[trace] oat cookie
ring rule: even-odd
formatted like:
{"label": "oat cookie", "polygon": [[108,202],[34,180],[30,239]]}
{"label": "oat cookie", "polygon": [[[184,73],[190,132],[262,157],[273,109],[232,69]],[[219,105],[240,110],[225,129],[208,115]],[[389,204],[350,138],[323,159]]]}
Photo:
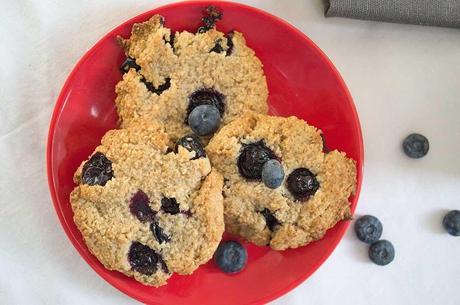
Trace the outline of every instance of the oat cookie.
{"label": "oat cookie", "polygon": [[107,269],[119,271],[134,278],[143,284],[157,286],[163,285],[174,272],[181,274],[190,274],[200,265],[208,261],[212,256],[219,243],[224,230],[222,198],[222,176],[211,169],[209,159],[204,156],[197,157],[195,152],[179,146],[176,152],[167,150],[168,138],[158,123],[135,122],[127,129],[109,131],[103,138],[101,145],[97,147],[89,160],[83,162],[74,175],[74,180],[77,185],[71,194],[70,200],[74,213],[74,219],[89,249]]}
{"label": "oat cookie", "polygon": [[[232,233],[237,234],[258,245],[268,245],[276,250],[300,247],[323,237],[326,231],[338,222],[351,216],[348,198],[356,189],[356,163],[337,150],[323,154],[323,144],[320,131],[301,120],[294,117],[285,118],[256,114],[248,114],[223,127],[220,132],[213,137],[206,148],[214,168],[220,171],[224,177],[224,214],[226,229]],[[285,174],[280,186],[274,189],[268,187],[262,181],[262,173],[268,160],[276,160],[280,162]]]}
{"label": "oat cookie", "polygon": [[[242,34],[236,31],[226,34],[216,30],[214,24],[220,16],[204,17],[205,25],[194,34],[186,31],[173,33],[169,28],[165,27],[163,17],[156,15],[145,22],[134,25],[129,39],[118,38],[128,58],[122,67],[123,79],[116,86],[116,104],[122,127],[126,127],[134,120],[141,117],[150,121],[158,120],[165,125],[165,129],[172,142],[191,132],[188,120],[189,115],[196,107],[204,104],[215,106],[221,116],[217,115],[218,125],[221,127],[243,113],[250,111],[267,114],[267,85],[260,60],[256,57],[254,51],[248,47]],[[207,142],[213,132],[203,135],[202,141]],[[214,10],[210,13],[218,14]]]}

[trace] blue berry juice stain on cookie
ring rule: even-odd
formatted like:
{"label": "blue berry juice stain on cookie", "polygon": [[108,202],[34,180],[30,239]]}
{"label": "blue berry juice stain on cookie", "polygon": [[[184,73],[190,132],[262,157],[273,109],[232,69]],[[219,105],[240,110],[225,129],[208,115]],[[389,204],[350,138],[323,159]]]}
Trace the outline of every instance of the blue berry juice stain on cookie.
{"label": "blue berry juice stain on cookie", "polygon": [[100,152],[96,152],[84,165],[82,171],[81,180],[83,184],[105,186],[107,181],[111,180],[113,176],[112,163],[104,154]]}
{"label": "blue berry juice stain on cookie", "polygon": [[245,266],[247,262],[247,252],[245,248],[239,243],[235,241],[225,241],[220,244],[216,251],[215,256],[215,261],[217,265],[223,272],[228,273],[236,273],[241,271]]}
{"label": "blue berry juice stain on cookie", "polygon": [[143,82],[149,91],[158,95],[162,94],[165,90],[169,89],[171,85],[171,79],[169,78],[165,78],[165,82],[164,83],[157,87],[155,87],[152,83],[147,81],[144,77],[142,77],[141,82]]}
{"label": "blue berry juice stain on cookie", "polygon": [[206,157],[205,149],[204,148],[200,140],[197,135],[193,134],[191,134],[181,138],[176,142],[175,149],[175,153],[178,153],[178,146],[181,146],[191,152],[195,152],[195,156],[190,160],[200,159],[198,158]]}
{"label": "blue berry juice stain on cookie", "polygon": [[403,142],[402,146],[405,153],[408,157],[412,158],[416,158],[416,159],[424,157],[428,152],[429,150],[429,142],[427,138],[421,134],[413,133],[406,137]]}
{"label": "blue berry juice stain on cookie", "polygon": [[298,168],[290,173],[287,179],[287,187],[290,192],[296,200],[303,201],[308,200],[311,196],[315,194],[318,189],[319,189],[320,185],[315,176],[311,171],[305,168]]}
{"label": "blue berry juice stain on cookie", "polygon": [[212,53],[210,52],[220,53],[224,51],[224,50],[221,44],[222,43],[222,39],[218,39],[215,44],[213,48],[208,52]]}
{"label": "blue berry juice stain on cookie", "polygon": [[447,213],[443,219],[443,226],[448,233],[453,236],[460,236],[460,211],[458,210],[453,210],[448,213]]}
{"label": "blue berry juice stain on cookie", "polygon": [[139,242],[136,241],[132,243],[128,253],[128,260],[133,270],[142,274],[147,275],[151,275],[157,271],[159,261],[162,260],[161,256],[149,247]]}
{"label": "blue berry juice stain on cookie", "polygon": [[393,246],[392,243],[386,240],[379,240],[381,241],[374,242],[369,248],[368,254],[370,259],[376,264],[382,266],[386,265],[390,263],[394,260],[395,255],[395,251]]}
{"label": "blue berry juice stain on cookie", "polygon": [[120,67],[120,72],[123,74],[128,72],[131,68],[137,70],[135,71],[139,71],[141,68],[135,61],[135,59],[130,57],[127,57],[126,59]]}
{"label": "blue berry juice stain on cookie", "polygon": [[263,165],[261,174],[261,178],[263,182],[268,188],[275,189],[282,185],[283,180],[285,175],[284,170],[282,165],[278,160],[274,159],[270,160],[269,160]]}
{"label": "blue berry juice stain on cookie", "polygon": [[138,190],[131,199],[129,209],[130,207],[130,211],[139,221],[143,222],[154,221],[156,212],[155,212],[151,209],[149,205],[150,201],[147,195],[142,190]]}
{"label": "blue berry juice stain on cookie", "polygon": [[164,233],[163,229],[160,227],[158,222],[152,222],[150,225],[150,229],[152,233],[158,242],[161,244],[164,242],[168,242],[170,241],[170,237]]}
{"label": "blue berry juice stain on cookie", "polygon": [[228,56],[232,54],[234,45],[233,42],[233,38],[234,34],[233,32],[230,32],[224,36],[227,38],[227,44],[228,48],[226,52],[226,56]]}
{"label": "blue berry juice stain on cookie", "polygon": [[218,130],[220,123],[221,119],[219,111],[216,106],[212,105],[201,105],[193,109],[188,118],[188,123],[191,129],[197,134],[201,136],[211,135]]}
{"label": "blue berry juice stain on cookie", "polygon": [[176,200],[175,198],[171,198],[163,197],[161,200],[161,210],[166,213],[174,215],[179,213],[180,212],[179,205]]}
{"label": "blue berry juice stain on cookie", "polygon": [[280,223],[269,209],[266,208],[260,212],[264,218],[266,222],[266,224],[270,231],[275,231],[276,227],[281,224]]}
{"label": "blue berry juice stain on cookie", "polygon": [[243,144],[242,149],[238,158],[237,163],[240,175],[246,178],[254,180],[261,179],[262,173],[262,168],[264,164],[268,161],[272,159],[278,159],[274,152],[269,148],[265,144],[261,139],[260,141],[253,143],[247,144]]}

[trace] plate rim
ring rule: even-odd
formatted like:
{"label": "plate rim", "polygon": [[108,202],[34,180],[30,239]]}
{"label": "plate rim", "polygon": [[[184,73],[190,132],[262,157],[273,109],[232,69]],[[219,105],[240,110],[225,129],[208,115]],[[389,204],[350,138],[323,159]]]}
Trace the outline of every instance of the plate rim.
{"label": "plate rim", "polygon": [[[240,3],[229,1],[210,1],[193,0],[189,1],[181,1],[158,6],[154,8],[131,17],[113,28],[96,41],[78,60],[67,77],[56,100],[50,120],[46,145],[46,170],[49,189],[53,205],[61,226],[73,246],[88,265],[103,279],[112,286],[126,295],[134,299],[144,303],[151,304],[149,300],[137,294],[129,289],[111,281],[109,276],[97,268],[89,261],[76,238],[67,225],[67,222],[63,215],[59,202],[52,172],[53,163],[52,156],[55,131],[58,119],[67,101],[66,94],[71,83],[75,75],[84,61],[94,53],[99,44],[110,36],[120,28],[132,23],[138,19],[146,19],[154,14],[159,10],[173,8],[177,6],[188,5],[201,5],[205,6],[212,5],[218,6],[221,4],[252,11],[254,13],[263,15],[276,22],[278,22],[289,28],[291,32],[305,40],[324,61],[331,70],[341,86],[344,90],[346,98],[350,103],[352,116],[358,135],[358,145],[359,157],[356,161],[357,167],[357,181],[356,190],[351,203],[351,211],[353,215],[357,206],[360,195],[363,177],[364,157],[364,145],[361,126],[359,118],[354,101],[345,82],[341,76],[337,69],[329,58],[308,36],[285,20],[264,10]],[[336,234],[336,236],[331,242],[331,251],[315,262],[310,270],[297,279],[293,281],[285,287],[260,298],[249,304],[263,304],[274,300],[284,295],[292,290],[303,282],[316,272],[321,265],[328,259],[342,239],[350,224],[347,220]]]}

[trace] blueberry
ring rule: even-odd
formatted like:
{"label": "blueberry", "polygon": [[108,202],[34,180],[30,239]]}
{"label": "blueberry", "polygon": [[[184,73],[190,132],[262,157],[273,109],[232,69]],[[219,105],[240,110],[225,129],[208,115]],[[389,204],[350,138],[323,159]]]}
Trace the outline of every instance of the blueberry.
{"label": "blueberry", "polygon": [[281,164],[278,160],[274,159],[271,159],[264,164],[262,168],[261,177],[264,184],[268,187],[272,189],[275,189],[281,186],[285,176],[283,168]]}
{"label": "blueberry", "polygon": [[404,141],[403,142],[403,149],[406,155],[411,158],[421,158],[425,156],[428,152],[429,150],[429,142],[427,138],[421,134],[413,133],[406,137]]}
{"label": "blueberry", "polygon": [[189,104],[188,105],[186,115],[187,119],[192,111],[197,107],[201,105],[213,105],[217,108],[219,112],[221,117],[223,116],[225,109],[225,97],[219,92],[213,89],[209,88],[204,88],[196,91],[191,94],[188,99]]}
{"label": "blueberry", "polygon": [[152,221],[155,219],[155,215],[156,213],[151,209],[149,205],[150,201],[147,195],[142,190],[138,190],[131,199],[129,208],[131,213],[138,218],[139,221],[143,222]]}
{"label": "blueberry", "polygon": [[265,219],[267,227],[269,228],[269,230],[273,232],[278,225],[280,225],[280,223],[277,219],[269,209],[266,208],[260,212]]}
{"label": "blueberry", "polygon": [[370,258],[375,264],[383,266],[388,264],[392,262],[395,256],[395,251],[393,246],[392,243],[386,240],[380,240],[376,242],[375,242],[370,245],[368,253]]}
{"label": "blueberry", "polygon": [[235,241],[225,241],[220,244],[216,251],[215,255],[215,259],[216,263],[221,270],[226,273],[236,273],[241,271],[245,266],[247,262],[247,252],[245,248],[239,243]]}
{"label": "blueberry", "polygon": [[222,14],[216,7],[212,6],[208,6],[205,11],[204,10],[205,15],[202,19],[204,26],[201,26],[197,31],[198,33],[202,33],[206,32],[215,26],[215,24],[217,21],[222,19]]}
{"label": "blueberry", "polygon": [[179,139],[176,143],[175,147],[175,151],[177,154],[179,145],[191,152],[195,152],[195,156],[190,160],[194,160],[199,158],[206,157],[206,154],[203,146],[198,137],[194,134],[190,134]]}
{"label": "blueberry", "polygon": [[448,213],[445,216],[443,220],[443,225],[447,232],[452,235],[455,236],[460,236],[460,211],[458,210],[453,210]]}
{"label": "blueberry", "polygon": [[375,242],[379,240],[382,234],[383,229],[382,224],[376,217],[370,215],[366,215],[359,218],[355,223],[354,229],[359,240],[366,243],[370,244]]}
{"label": "blueberry", "polygon": [[160,260],[162,260],[161,256],[149,247],[139,242],[136,241],[131,244],[128,254],[128,260],[133,270],[146,275],[151,275],[156,272],[158,267],[157,265]]}
{"label": "blueberry", "polygon": [[305,168],[298,168],[289,174],[287,181],[287,188],[296,199],[302,201],[308,200],[310,196],[314,195],[318,189],[319,189],[320,185],[315,176],[311,171]]}
{"label": "blueberry", "polygon": [[122,74],[126,73],[132,68],[136,70],[137,71],[138,71],[142,68],[134,61],[136,60],[130,57],[127,57],[126,59],[120,67],[120,71]]}
{"label": "blueberry", "polygon": [[266,146],[264,142],[261,140],[254,143],[247,144],[243,144],[242,149],[238,158],[237,163],[240,174],[244,177],[248,179],[261,179],[263,165],[270,159],[278,159],[273,151]]}
{"label": "blueberry", "polygon": [[180,212],[179,205],[176,200],[175,198],[171,198],[163,197],[161,200],[161,209],[166,213],[168,213],[174,215],[179,213]]}
{"label": "blueberry", "polygon": [[161,244],[164,242],[169,242],[170,240],[169,236],[164,233],[163,229],[159,226],[158,222],[152,222],[150,225],[150,229],[153,234],[159,243]]}
{"label": "blueberry", "polygon": [[112,163],[103,153],[97,152],[84,164],[82,171],[82,177],[81,179],[83,184],[104,186],[107,182],[107,181],[111,180],[113,176]]}
{"label": "blueberry", "polygon": [[200,105],[193,110],[190,114],[188,118],[188,122],[191,129],[197,134],[201,136],[209,135],[214,133],[219,127],[221,118],[218,109],[213,105]]}

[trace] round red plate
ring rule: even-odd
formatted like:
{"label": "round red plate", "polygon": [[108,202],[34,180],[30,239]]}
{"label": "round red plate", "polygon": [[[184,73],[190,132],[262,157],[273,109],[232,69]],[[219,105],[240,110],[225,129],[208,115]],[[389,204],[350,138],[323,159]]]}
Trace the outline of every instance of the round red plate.
{"label": "round red plate", "polygon": [[165,286],[158,288],[144,286],[120,273],[106,270],[90,253],[72,219],[73,214],[69,202],[69,195],[74,186],[72,176],[80,162],[88,157],[107,130],[117,127],[117,116],[114,104],[114,87],[121,78],[119,67],[125,57],[115,40],[117,35],[128,36],[133,23],[145,21],[154,14],[161,14],[166,18],[166,26],[176,31],[188,30],[193,32],[199,25],[203,9],[211,3],[223,10],[224,16],[217,28],[225,33],[234,29],[244,33],[249,46],[253,48],[263,63],[270,93],[269,100],[271,113],[283,116],[294,115],[323,130],[328,148],[343,150],[358,163],[358,188],[355,196],[350,199],[353,211],[356,205],[362,178],[363,145],[359,121],[351,96],[338,73],[326,56],[302,33],[282,20],[262,11],[236,3],[218,2],[189,1],[164,6],[142,14],[122,24],[109,33],[84,55],[70,74],[57,101],[51,121],[47,149],[47,166],[50,190],[56,211],[66,233],[80,254],[94,270],[108,282],[131,297],[148,304],[223,304],[255,304],[270,301],[292,289],[313,273],[333,251],[348,226],[348,222],[341,222],[328,232],[322,240],[301,248],[279,252],[245,243],[249,254],[248,264],[244,271],[235,275],[227,275],[219,271],[212,261],[198,269],[193,275],[187,276],[174,275]]}

